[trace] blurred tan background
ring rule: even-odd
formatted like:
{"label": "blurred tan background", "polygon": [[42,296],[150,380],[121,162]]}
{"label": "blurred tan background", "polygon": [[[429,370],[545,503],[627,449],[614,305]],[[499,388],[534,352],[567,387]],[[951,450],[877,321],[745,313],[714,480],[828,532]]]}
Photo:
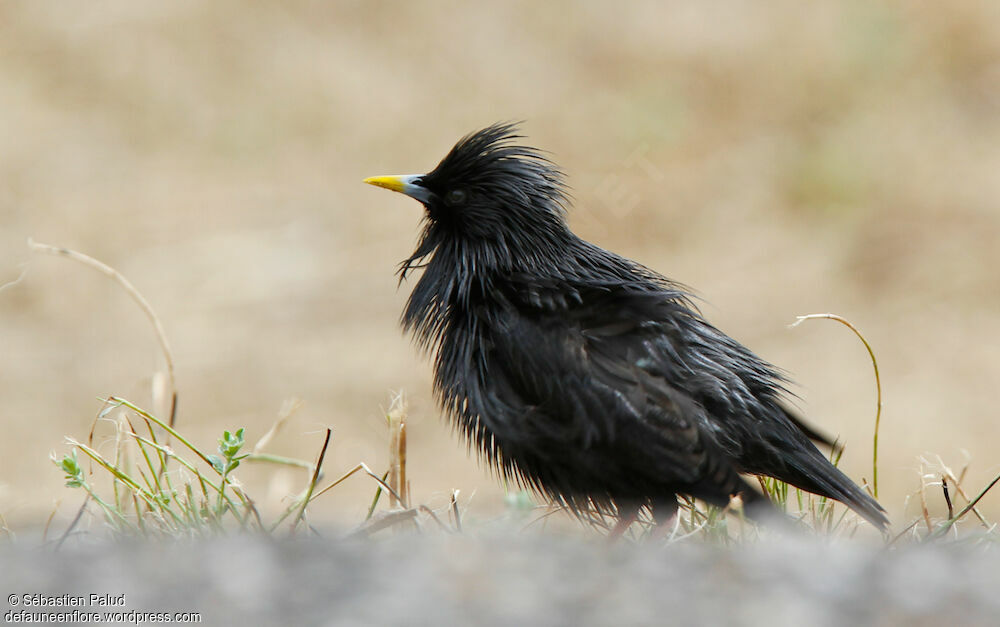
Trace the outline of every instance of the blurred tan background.
{"label": "blurred tan background", "polygon": [[[14,528],[40,522],[57,506],[58,522],[70,518],[83,495],[66,489],[47,456],[66,451],[63,435],[85,438],[104,395],[117,394],[148,407],[153,373],[165,366],[148,321],[117,285],[84,265],[27,252],[26,238],[79,250],[120,269],[156,308],[174,350],[180,396],[178,428],[213,450],[222,430],[245,426],[252,443],[272,424],[284,399],[299,396],[306,404],[269,446],[271,452],[313,459],[327,424],[335,431],[325,468],[331,477],[363,460],[379,472],[387,463],[384,411],[394,390],[405,390],[410,400],[409,469],[414,499],[439,507],[458,487],[469,516],[487,520],[502,510],[502,489],[439,419],[430,392],[429,367],[396,326],[409,286],[396,290],[395,265],[412,251],[421,215],[417,203],[361,184],[366,175],[429,171],[461,135],[497,120],[522,119],[531,144],[547,150],[568,174],[576,205],[570,220],[578,234],[696,288],[714,323],[793,375],[802,408],[814,424],[848,442],[843,465],[855,479],[870,478],[875,392],[868,354],[847,329],[826,320],[789,328],[797,315],[830,311],[849,317],[867,336],[880,358],[885,400],[881,433],[880,498],[900,528],[918,512],[906,499],[921,484],[919,456],[940,456],[957,470],[970,458],[967,488],[976,492],[997,470],[1000,270],[1000,3],[765,2],[510,3],[499,6],[455,2],[3,2],[0,6],[0,284],[22,278],[0,292],[0,512]],[[351,524],[363,518],[374,484],[358,477],[318,501],[312,515]],[[307,480],[300,472],[248,469],[242,476],[269,512]],[[1000,516],[1000,496],[990,495],[983,507]],[[111,450],[106,425],[99,430],[102,450]]]}

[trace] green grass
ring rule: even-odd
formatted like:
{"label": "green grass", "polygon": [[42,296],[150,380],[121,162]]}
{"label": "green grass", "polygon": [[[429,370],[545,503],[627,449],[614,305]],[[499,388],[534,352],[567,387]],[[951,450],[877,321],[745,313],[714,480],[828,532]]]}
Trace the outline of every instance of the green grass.
{"label": "green grass", "polygon": [[[314,498],[329,434],[316,464],[246,450],[245,430],[224,431],[213,453],[198,446],[164,421],[125,399],[110,397],[97,419],[106,418],[113,410],[124,410],[118,426],[113,458],[100,453],[91,443],[66,438],[71,451],[51,459],[65,476],[67,487],[85,491],[84,509],[93,503],[100,511],[107,527],[113,535],[139,535],[155,537],[186,537],[245,531],[273,534],[291,517],[286,529],[292,533],[303,522],[308,503]],[[311,479],[282,514],[272,521],[263,521],[255,506],[255,500],[246,493],[233,474],[243,463],[259,462],[312,469]],[[96,485],[109,483],[94,477],[103,471],[111,486],[102,491]],[[63,539],[73,530],[78,517],[62,535]]]}
{"label": "green grass", "polygon": [[[431,528],[454,534],[463,531],[458,494],[454,493],[446,509],[435,511],[425,505],[413,503],[405,483],[406,470],[405,405],[397,397],[385,417],[390,430],[390,467],[380,476],[361,463],[336,480],[326,481],[321,471],[327,440],[314,463],[282,458],[261,452],[259,444],[248,450],[245,428],[222,432],[214,450],[198,446],[176,428],[123,398],[111,397],[97,419],[120,414],[113,456],[101,454],[91,443],[68,438],[69,451],[52,460],[65,477],[67,487],[85,492],[84,508],[96,509],[110,535],[179,538],[250,532],[277,535],[296,533],[307,521],[308,505],[355,474],[368,474],[376,486],[364,520],[359,520],[355,535],[371,535],[388,529],[409,530]],[[961,484],[965,471],[954,473],[942,465],[935,473],[943,478],[943,490],[938,494],[939,483],[927,480],[920,491],[921,512],[911,522],[884,539],[889,546],[903,539],[912,542],[932,542],[947,539],[992,545],[997,539],[996,526],[983,518],[974,505],[999,481],[999,477],[970,498]],[[744,518],[738,501],[720,509],[682,496],[678,515],[662,529],[656,525],[647,511],[643,512],[624,537],[639,541],[676,542],[698,541],[730,546],[752,542],[770,533]],[[771,478],[759,478],[762,491],[804,531],[826,537],[853,537],[868,526],[839,502],[812,494]],[[264,521],[235,475],[244,464],[265,463],[309,469],[309,480],[281,514]],[[506,520],[520,524],[524,530],[547,526],[552,516],[574,517],[559,507],[538,504],[532,494],[518,489],[508,492]],[[590,510],[574,516],[601,533],[607,533],[615,524],[614,512]],[[936,497],[949,501],[948,517],[934,521],[927,512],[927,503]],[[980,531],[958,534],[957,522],[978,515]],[[78,527],[79,514],[57,541],[61,543]],[[830,455],[833,465],[839,464],[843,447]],[[962,498],[964,505],[954,508],[952,498]]]}

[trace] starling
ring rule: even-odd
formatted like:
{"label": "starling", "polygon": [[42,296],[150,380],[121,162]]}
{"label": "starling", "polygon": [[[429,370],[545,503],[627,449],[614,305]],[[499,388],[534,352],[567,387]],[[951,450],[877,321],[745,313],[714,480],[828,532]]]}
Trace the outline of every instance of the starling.
{"label": "starling", "polygon": [[782,404],[786,381],[777,369],[707,322],[693,303],[689,291],[646,267],[578,238],[566,225],[567,190],[560,169],[538,150],[520,144],[516,124],[495,124],[461,139],[429,174],[373,177],[364,182],[412,196],[425,206],[424,223],[415,252],[398,267],[400,284],[414,269],[423,268],[401,317],[401,324],[433,358],[435,395],[445,414],[504,479],[514,479],[578,513],[590,507],[619,513],[619,527],[627,525],[644,506],[661,522],[676,514],[679,493],[722,507],[738,494],[749,517],[762,519],[775,510],[768,499],[741,475],[768,475],[810,492],[841,501],[883,532],[889,523],[881,506],[826,459],[810,439],[825,440]]}

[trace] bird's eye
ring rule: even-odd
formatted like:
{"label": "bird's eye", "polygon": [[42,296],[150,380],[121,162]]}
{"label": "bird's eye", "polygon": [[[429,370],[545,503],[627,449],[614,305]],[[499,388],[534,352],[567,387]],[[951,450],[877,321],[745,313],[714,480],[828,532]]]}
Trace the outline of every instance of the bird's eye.
{"label": "bird's eye", "polygon": [[444,200],[446,204],[450,206],[456,206],[464,204],[467,198],[467,192],[463,189],[453,189],[446,193]]}

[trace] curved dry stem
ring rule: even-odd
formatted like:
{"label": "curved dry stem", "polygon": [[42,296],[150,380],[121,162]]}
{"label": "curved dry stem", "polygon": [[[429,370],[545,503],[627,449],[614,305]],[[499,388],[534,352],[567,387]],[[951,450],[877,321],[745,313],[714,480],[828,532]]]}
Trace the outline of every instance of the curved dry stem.
{"label": "curved dry stem", "polygon": [[122,274],[112,267],[83,253],[69,249],[36,242],[29,238],[28,243],[29,249],[33,252],[38,252],[71,259],[88,266],[102,273],[116,281],[140,307],[152,324],[166,362],[171,393],[171,405],[168,425],[173,426],[175,422],[177,405],[177,391],[173,358],[162,323],[149,303],[142,295]]}
{"label": "curved dry stem", "polygon": [[877,396],[877,407],[875,419],[873,442],[873,464],[872,493],[874,498],[878,499],[878,441],[882,403],[882,394],[878,364],[874,351],[862,333],[848,320],[838,315],[830,313],[797,316],[797,321],[790,326],[794,327],[806,320],[815,319],[829,319],[834,320],[848,327],[861,341],[868,352],[873,365]]}
{"label": "curved dry stem", "polygon": [[22,266],[21,272],[17,278],[1,285],[0,286],[0,292],[6,289],[14,286],[21,282],[27,274],[28,270],[28,267],[26,263],[18,264]]}

